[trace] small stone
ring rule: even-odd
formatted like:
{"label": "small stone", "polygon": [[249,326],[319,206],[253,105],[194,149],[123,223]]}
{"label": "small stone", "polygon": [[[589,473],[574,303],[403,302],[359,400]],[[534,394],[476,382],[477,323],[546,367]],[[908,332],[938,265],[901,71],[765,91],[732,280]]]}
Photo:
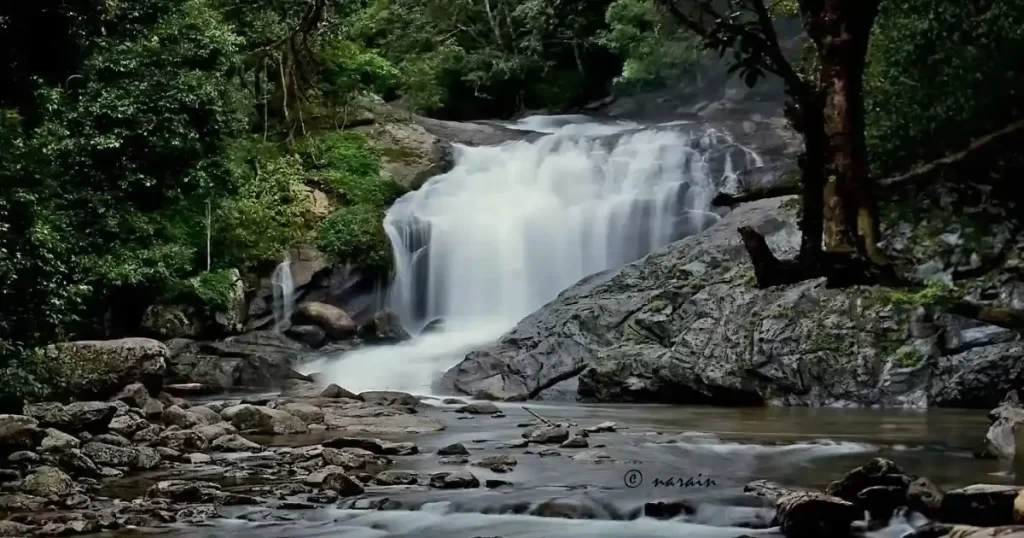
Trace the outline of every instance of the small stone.
{"label": "small stone", "polygon": [[82,449],[82,453],[99,466],[124,467],[131,465],[136,461],[138,454],[137,449],[114,446],[102,443],[90,442],[85,445]]}
{"label": "small stone", "polygon": [[587,448],[589,445],[588,440],[580,436],[575,436],[560,444],[560,448],[570,449],[574,449]]}
{"label": "small stone", "polygon": [[162,416],[162,420],[165,424],[178,426],[183,429],[188,429],[197,426],[209,425],[209,421],[202,416],[193,412],[187,411],[176,405],[172,405],[164,410]]}
{"label": "small stone", "polygon": [[475,403],[471,403],[456,409],[455,413],[462,413],[476,415],[490,415],[501,412],[500,408],[492,402],[477,402]]}
{"label": "small stone", "polygon": [[155,442],[164,430],[161,426],[153,425],[137,432],[133,435],[132,440],[137,443],[144,444],[149,444]]}
{"label": "small stone", "polygon": [[119,478],[125,475],[122,471],[109,467],[99,467],[99,476],[103,478]]}
{"label": "small stone", "polygon": [[209,441],[198,432],[191,430],[166,430],[159,435],[156,442],[160,446],[167,447],[179,452],[203,452],[209,449]]}
{"label": "small stone", "polygon": [[308,424],[320,423],[324,422],[325,414],[323,410],[315,406],[303,403],[288,403],[281,407],[281,410],[297,417]]}
{"label": "small stone", "polygon": [[162,461],[162,457],[158,450],[150,447],[137,447],[136,450],[138,455],[133,466],[138,469],[147,470],[154,469],[158,467]]}
{"label": "small stone", "polygon": [[512,483],[507,481],[496,479],[488,479],[483,483],[487,489],[495,489],[499,488],[513,485]]}
{"label": "small stone", "polygon": [[222,436],[216,439],[211,444],[211,449],[220,452],[259,452],[263,449],[260,445],[236,434]]}
{"label": "small stone", "polygon": [[111,433],[104,434],[93,436],[90,440],[90,442],[105,444],[120,447],[131,447],[132,443],[127,439],[119,435]]}
{"label": "small stone", "polygon": [[250,406],[242,409],[235,414],[231,422],[233,426],[242,432],[251,431],[271,435],[283,435],[301,433],[306,433],[308,429],[305,423],[296,416],[281,410]]}
{"label": "small stone", "polygon": [[120,436],[127,437],[133,436],[137,432],[149,428],[150,424],[147,420],[128,414],[119,416],[113,418],[109,425],[110,431]]}
{"label": "small stone", "polygon": [[616,431],[616,423],[612,422],[604,422],[595,426],[584,429],[587,433],[608,433]]}
{"label": "small stone", "polygon": [[80,442],[77,438],[53,428],[49,428],[45,430],[46,434],[39,447],[39,451],[43,453],[58,453],[65,452],[69,450],[79,448]]}
{"label": "small stone", "polygon": [[145,417],[149,419],[154,419],[159,417],[163,414],[165,407],[163,403],[156,399],[150,399],[142,406],[142,411]]}
{"label": "small stone", "polygon": [[509,449],[518,449],[525,448],[529,446],[529,441],[526,439],[518,439],[505,442],[502,446]]}
{"label": "small stone", "polygon": [[385,471],[380,473],[374,478],[374,482],[379,485],[384,486],[415,485],[419,482],[416,474],[412,472],[392,470],[393,471]]}
{"label": "small stone", "polygon": [[566,428],[559,426],[542,427],[532,432],[528,439],[531,443],[546,444],[559,444],[565,442],[569,437],[569,432]]}
{"label": "small stone", "polygon": [[339,493],[333,490],[323,490],[319,492],[311,494],[307,499],[309,502],[323,504],[332,504],[338,501],[340,496]]}
{"label": "small stone", "polygon": [[463,465],[469,463],[469,458],[465,456],[450,456],[439,459],[439,463],[443,465]]}
{"label": "small stone", "polygon": [[329,384],[320,394],[320,398],[337,399],[341,399],[343,398],[357,400],[360,398],[355,394],[335,384]]}
{"label": "small stone", "polygon": [[21,490],[30,495],[34,495],[39,497],[64,496],[73,492],[75,484],[71,477],[59,469],[54,467],[45,466],[38,468],[35,472],[24,479],[21,486]]}
{"label": "small stone", "polygon": [[14,463],[32,464],[40,461],[40,456],[34,452],[26,451],[19,451],[11,454],[7,458],[9,462]]}
{"label": "small stone", "polygon": [[449,405],[467,405],[466,401],[456,398],[446,398],[442,400],[442,404]]}
{"label": "small stone", "polygon": [[185,455],[185,460],[194,465],[208,464],[212,462],[212,457],[206,454],[198,453],[190,453],[190,454]]}
{"label": "small stone", "polygon": [[335,491],[342,497],[347,497],[361,495],[364,491],[363,486],[359,483],[345,474],[340,472],[331,472],[325,476],[321,485],[323,489]]}
{"label": "small stone", "polygon": [[437,454],[443,456],[468,455],[469,453],[468,449],[464,445],[460,443],[454,443],[438,449]]}
{"label": "small stone", "polygon": [[575,454],[570,458],[574,461],[589,463],[600,463],[611,459],[607,453],[601,450],[588,450]]}
{"label": "small stone", "polygon": [[514,456],[508,455],[494,455],[485,457],[481,460],[473,463],[474,466],[483,467],[487,468],[494,472],[501,473],[509,472],[511,468],[517,465],[518,461]]}
{"label": "small stone", "polygon": [[430,482],[431,487],[442,489],[465,489],[476,488],[480,486],[480,482],[473,474],[466,470],[454,472],[442,472],[431,475]]}
{"label": "small stone", "polygon": [[133,383],[123,388],[119,394],[114,399],[123,402],[133,408],[142,409],[151,399],[148,391],[142,383]]}
{"label": "small stone", "polygon": [[83,476],[99,476],[99,467],[79,449],[72,449],[60,455],[59,460],[60,466],[76,475]]}
{"label": "small stone", "polygon": [[417,454],[419,451],[417,446],[410,442],[403,442],[395,443],[384,441],[378,439],[364,438],[340,437],[323,442],[323,446],[329,448],[358,448],[369,451],[375,454],[382,455],[404,456]]}

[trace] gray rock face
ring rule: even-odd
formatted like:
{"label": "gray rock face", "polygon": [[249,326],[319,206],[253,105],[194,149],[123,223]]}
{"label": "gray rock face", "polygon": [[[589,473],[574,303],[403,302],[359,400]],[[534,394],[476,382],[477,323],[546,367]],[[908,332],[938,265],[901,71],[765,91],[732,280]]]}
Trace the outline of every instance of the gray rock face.
{"label": "gray rock face", "polygon": [[[1009,389],[1024,383],[1024,344],[990,327],[981,330],[932,312],[915,321],[914,310],[898,303],[894,290],[872,287],[828,289],[822,279],[762,290],[754,287],[753,272],[736,228],[750,225],[763,234],[775,254],[782,259],[796,255],[800,241],[794,197],[787,197],[742,204],[705,231],[681,240],[623,268],[586,278],[522,321],[494,346],[472,352],[443,376],[442,388],[464,394],[491,392],[503,398],[578,399],[611,402],[654,402],[678,404],[868,406],[924,407],[935,406],[992,408]],[[940,241],[906,237],[901,223],[886,224],[890,249],[915,260],[936,258],[951,266],[969,254],[962,245],[951,250]],[[960,330],[951,349],[935,343],[935,334],[952,330]],[[998,240],[980,242],[976,249],[988,257]],[[939,217],[920,226],[952,226]],[[991,233],[1004,239],[1013,236],[997,229]]]}
{"label": "gray rock face", "polygon": [[270,331],[259,331],[228,338],[222,341],[207,343],[180,341],[169,361],[168,383],[187,384],[196,383],[212,392],[244,388],[278,388],[288,379],[311,381],[308,377],[295,372],[292,367],[310,347]]}
{"label": "gray rock face", "polygon": [[41,497],[60,496],[66,495],[72,492],[74,488],[74,482],[69,476],[59,469],[52,467],[40,467],[35,473],[29,476],[23,481],[21,489],[27,494]]}
{"label": "gray rock face", "polygon": [[41,352],[67,375],[60,387],[54,387],[52,397],[56,399],[73,398],[77,400],[104,399],[114,396],[125,386],[139,381],[153,394],[159,393],[170,352],[165,345],[155,340],[144,338],[128,338],[118,340],[102,341],[82,341],[57,344],[43,348]]}

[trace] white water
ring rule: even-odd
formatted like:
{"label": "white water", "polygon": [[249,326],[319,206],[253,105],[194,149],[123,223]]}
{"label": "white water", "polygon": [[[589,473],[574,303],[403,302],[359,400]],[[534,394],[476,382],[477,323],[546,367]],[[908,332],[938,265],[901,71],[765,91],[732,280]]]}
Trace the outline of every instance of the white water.
{"label": "white water", "polygon": [[[505,332],[583,277],[625,264],[713,222],[717,217],[706,212],[718,178],[710,177],[707,149],[731,140],[713,131],[693,139],[678,126],[643,129],[632,123],[583,123],[584,116],[526,118],[510,127],[551,133],[534,142],[517,142],[494,147],[456,147],[455,167],[447,174],[430,179],[420,190],[407,194],[388,211],[384,224],[395,253],[397,274],[390,296],[393,307],[410,333],[417,336],[433,320],[444,320],[443,333],[419,336],[403,345],[354,351],[324,365],[324,378],[354,391],[373,389],[429,393],[433,380],[464,357],[466,352],[494,342]],[[732,163],[726,162],[726,172],[732,174]]]}
{"label": "white water", "polygon": [[291,271],[291,261],[288,259],[278,265],[272,275],[271,280],[273,295],[273,300],[272,304],[276,329],[280,331],[285,329],[289,326],[291,317],[295,306],[294,289],[294,280]]}

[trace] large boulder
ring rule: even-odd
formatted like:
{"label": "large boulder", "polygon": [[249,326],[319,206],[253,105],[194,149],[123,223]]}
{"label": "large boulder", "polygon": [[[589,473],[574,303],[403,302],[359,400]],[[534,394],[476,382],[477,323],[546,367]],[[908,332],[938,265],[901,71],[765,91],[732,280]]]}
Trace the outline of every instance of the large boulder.
{"label": "large boulder", "polygon": [[57,377],[49,388],[48,398],[56,400],[73,399],[77,400],[104,399],[114,397],[124,386],[140,381],[153,396],[160,392],[170,352],[164,344],[148,338],[127,338],[118,340],[102,341],[83,341],[55,344],[41,349],[42,360],[46,361]]}
{"label": "large boulder", "polygon": [[298,325],[314,325],[323,328],[330,339],[341,340],[355,336],[358,331],[358,327],[349,315],[342,309],[328,304],[316,302],[308,302],[299,306],[292,316],[292,323]]}
{"label": "large boulder", "polygon": [[1017,438],[1024,426],[1024,411],[1017,399],[1015,392],[1011,392],[998,407],[990,412],[989,416],[992,423],[986,435],[986,443],[988,452],[1006,462],[1013,462],[1019,449],[1017,445]]}
{"label": "large boulder", "polygon": [[299,418],[284,411],[262,407],[251,406],[242,409],[232,418],[232,425],[242,432],[250,431],[263,434],[278,435],[283,435],[299,433],[305,433],[308,429],[305,423]]}
{"label": "large boulder", "polygon": [[[864,285],[832,290],[822,278],[766,289],[755,288],[752,266],[736,228],[750,226],[762,233],[778,258],[793,258],[799,251],[798,198],[782,197],[740,205],[707,230],[674,243],[620,269],[587,277],[529,316],[494,345],[472,352],[443,376],[442,387],[465,395],[487,391],[503,398],[579,399],[612,402],[654,402],[679,404],[952,407],[992,408],[1007,391],[1024,383],[1024,342],[980,339],[946,350],[936,336],[966,325],[962,318],[942,313],[931,289],[918,293]],[[922,195],[902,202],[914,206],[913,223],[904,208],[887,205],[883,217],[885,236],[905,273],[934,258],[945,272],[964,267],[965,260],[993,257],[1014,240],[1013,226],[972,202],[969,216],[950,217],[947,199],[935,201]],[[965,293],[996,306],[1010,300],[1012,281],[994,289],[987,279],[960,281]],[[951,247],[946,230],[986,229],[985,238],[967,243],[960,232]]]}
{"label": "large boulder", "polygon": [[55,402],[43,402],[36,404],[26,404],[25,409],[25,414],[39,421],[40,425],[47,427],[52,427],[67,432],[76,433],[86,431],[92,433],[102,433],[108,430],[110,421],[118,411],[118,405],[108,402],[76,402],[66,405]]}
{"label": "large boulder", "polygon": [[36,419],[28,416],[3,414],[0,417],[0,456],[24,450],[33,450],[43,441],[47,434],[40,426]]}
{"label": "large boulder", "polygon": [[285,381],[292,379],[311,381],[309,377],[298,373],[293,368],[304,354],[312,350],[307,346],[272,331],[257,331],[209,343],[178,341],[174,353],[169,362],[167,381],[174,384],[197,384],[205,390],[211,392],[231,390],[261,388],[280,388]]}

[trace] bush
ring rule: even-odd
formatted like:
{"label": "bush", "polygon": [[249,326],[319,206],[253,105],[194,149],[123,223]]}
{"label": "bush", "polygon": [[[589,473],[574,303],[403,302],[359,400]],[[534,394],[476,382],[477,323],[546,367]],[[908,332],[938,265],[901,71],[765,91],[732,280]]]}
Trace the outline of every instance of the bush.
{"label": "bush", "polygon": [[316,239],[316,246],[321,252],[333,256],[338,260],[356,263],[362,267],[380,271],[388,271],[392,265],[390,244],[383,227],[384,208],[367,205],[355,205],[338,210],[327,218],[320,226]]}

